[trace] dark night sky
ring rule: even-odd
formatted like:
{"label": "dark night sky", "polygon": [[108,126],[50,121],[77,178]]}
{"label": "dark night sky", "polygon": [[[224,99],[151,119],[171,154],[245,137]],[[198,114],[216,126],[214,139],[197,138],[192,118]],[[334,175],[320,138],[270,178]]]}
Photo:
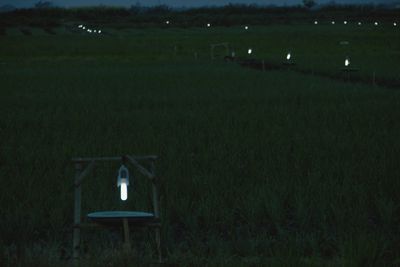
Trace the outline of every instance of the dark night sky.
{"label": "dark night sky", "polygon": [[[274,4],[275,5],[294,5],[301,4],[302,0],[52,0],[51,2],[58,6],[81,6],[102,5],[125,6],[130,6],[139,3],[144,6],[150,6],[160,4],[165,4],[171,6],[180,7],[184,6],[188,7],[210,5],[224,5],[230,3],[237,3],[266,5]],[[0,6],[8,4],[18,7],[29,7],[40,0],[0,0]],[[335,0],[335,2],[340,4],[347,3],[391,3],[395,0]],[[317,0],[317,2],[321,4],[329,2],[331,0]]]}

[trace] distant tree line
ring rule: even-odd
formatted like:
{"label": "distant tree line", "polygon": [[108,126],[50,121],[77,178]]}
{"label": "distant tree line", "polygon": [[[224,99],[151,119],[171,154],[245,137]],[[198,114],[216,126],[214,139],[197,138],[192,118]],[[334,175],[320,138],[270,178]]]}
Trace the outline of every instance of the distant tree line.
{"label": "distant tree line", "polygon": [[19,25],[45,27],[55,27],[67,21],[78,21],[90,23],[100,23],[118,27],[152,26],[161,25],[167,18],[174,25],[183,27],[200,26],[207,22],[222,26],[229,26],[247,23],[248,24],[295,23],[312,19],[339,19],[343,18],[350,19],[354,18],[361,19],[385,19],[390,20],[400,17],[400,9],[391,9],[381,5],[337,5],[333,2],[326,5],[318,5],[314,0],[304,0],[303,5],[293,6],[266,6],[234,4],[218,7],[205,7],[182,9],[175,9],[165,5],[160,5],[148,7],[137,4],[127,8],[103,6],[72,8],[62,8],[53,6],[50,1],[38,1],[33,9],[18,9],[4,13],[0,17],[0,27],[14,26]]}

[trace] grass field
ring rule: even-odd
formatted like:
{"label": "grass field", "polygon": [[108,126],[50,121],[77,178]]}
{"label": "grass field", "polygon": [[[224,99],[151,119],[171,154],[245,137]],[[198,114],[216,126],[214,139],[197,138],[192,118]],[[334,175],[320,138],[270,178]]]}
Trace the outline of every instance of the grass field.
{"label": "grass field", "polygon": [[[366,84],[349,83],[288,71],[263,72],[242,68],[237,64],[210,60],[210,43],[229,42],[238,56],[246,57],[245,52],[251,46],[254,50],[254,58],[281,62],[289,49],[294,55],[298,69],[314,69],[332,73],[339,72],[347,54],[365,77],[375,72],[378,78],[399,81],[400,46],[399,29],[392,27],[311,25],[251,27],[247,33],[241,28],[103,30],[107,34],[94,36],[60,28],[49,34],[42,30],[24,27],[26,35],[19,29],[6,29],[7,34],[0,37],[0,250],[0,266],[61,266],[70,264],[72,241],[73,178],[74,171],[69,159],[78,156],[104,156],[128,154],[154,154],[160,156],[157,166],[162,183],[163,250],[169,264],[176,266],[393,266],[400,264],[400,215],[399,178],[400,91]],[[116,181],[117,164],[101,166],[83,185],[83,213],[99,209],[149,209],[148,189],[143,179],[137,178],[124,205],[119,202]],[[84,266],[130,266],[131,262],[150,262],[154,242],[143,232],[135,232],[135,253],[128,256],[120,254],[119,234],[88,231],[84,236]],[[343,40],[349,41],[348,47],[338,45]]]}

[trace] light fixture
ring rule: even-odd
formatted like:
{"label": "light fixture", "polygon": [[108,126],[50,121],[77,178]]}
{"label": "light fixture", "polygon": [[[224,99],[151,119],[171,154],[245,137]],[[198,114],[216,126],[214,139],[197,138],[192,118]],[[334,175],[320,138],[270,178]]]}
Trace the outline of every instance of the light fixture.
{"label": "light fixture", "polygon": [[83,26],[84,25],[79,25],[78,28],[82,28]]}
{"label": "light fixture", "polygon": [[331,24],[334,25],[335,25],[335,21],[332,21]]}
{"label": "light fixture", "polygon": [[129,172],[127,168],[122,164],[118,171],[117,187],[120,187],[120,197],[122,201],[126,201],[128,197],[128,193],[127,188],[129,185]]}
{"label": "light fixture", "polygon": [[101,32],[101,30],[98,30],[99,35]]}
{"label": "light fixture", "polygon": [[248,52],[249,55],[252,54],[252,48],[250,48],[249,47]]}
{"label": "light fixture", "polygon": [[360,22],[358,22],[358,25],[361,26],[363,24]]}
{"label": "light fixture", "polygon": [[345,67],[348,67],[350,64],[350,59],[347,57],[345,60]]}
{"label": "light fixture", "polygon": [[396,21],[395,23],[394,21],[393,26],[395,26],[396,28],[397,24]]}
{"label": "light fixture", "polygon": [[209,23],[207,23],[207,27],[211,27],[211,24]]}
{"label": "light fixture", "polygon": [[168,19],[165,23],[166,23],[167,25],[171,23],[170,22]]}
{"label": "light fixture", "polygon": [[374,22],[374,25],[377,26],[378,26],[378,22]]}
{"label": "light fixture", "polygon": [[289,61],[291,58],[291,53],[289,52],[286,57],[287,60]]}
{"label": "light fixture", "polygon": [[86,28],[87,27],[83,26],[82,29],[85,30]]}
{"label": "light fixture", "polygon": [[97,33],[97,30],[94,30],[94,33]]}
{"label": "light fixture", "polygon": [[318,23],[318,21],[314,21],[314,24],[317,25]]}
{"label": "light fixture", "polygon": [[244,30],[248,30],[249,27],[247,26],[243,27],[246,29]]}
{"label": "light fixture", "polygon": [[348,25],[346,24],[348,23],[345,19],[344,24],[344,25]]}

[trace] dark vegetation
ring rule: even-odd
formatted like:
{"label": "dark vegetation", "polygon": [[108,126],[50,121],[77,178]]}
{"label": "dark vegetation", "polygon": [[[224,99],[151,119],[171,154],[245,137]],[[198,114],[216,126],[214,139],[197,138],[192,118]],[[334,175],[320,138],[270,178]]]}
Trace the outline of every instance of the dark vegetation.
{"label": "dark vegetation", "polygon": [[355,19],[374,20],[378,19],[382,21],[400,17],[400,10],[392,9],[378,5],[328,5],[322,6],[317,9],[311,9],[306,6],[293,6],[287,7],[265,6],[231,4],[221,7],[206,7],[187,9],[173,9],[165,5],[161,5],[150,7],[144,7],[137,5],[126,8],[100,6],[96,7],[69,8],[68,9],[50,6],[44,2],[35,8],[29,9],[19,9],[2,14],[0,18],[0,28],[17,26],[50,27],[56,27],[68,21],[80,21],[88,23],[99,23],[113,27],[121,28],[130,27],[158,26],[167,19],[171,21],[174,26],[184,27],[203,26],[206,20],[216,26],[229,26],[245,24],[261,25],[275,23],[282,23],[289,24],[309,21],[311,17],[317,19],[330,19],[334,17],[338,19]]}

